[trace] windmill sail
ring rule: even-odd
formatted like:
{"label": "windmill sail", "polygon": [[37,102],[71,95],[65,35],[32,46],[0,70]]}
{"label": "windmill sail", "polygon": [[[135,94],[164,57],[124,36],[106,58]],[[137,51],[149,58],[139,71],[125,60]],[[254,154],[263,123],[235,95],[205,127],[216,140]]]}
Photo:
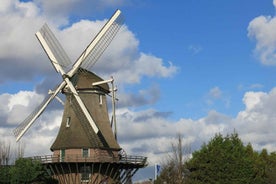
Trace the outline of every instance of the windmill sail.
{"label": "windmill sail", "polygon": [[[53,55],[56,60],[53,61],[53,57],[46,52],[49,58],[52,62],[53,63],[58,62],[58,64],[65,68],[71,64],[71,62],[68,56],[63,48],[48,26],[49,25],[45,24],[43,26],[36,35],[38,37],[43,37],[43,39],[47,44]],[[43,48],[45,49],[44,46]]]}
{"label": "windmill sail", "polygon": [[[111,25],[108,29],[100,39],[95,46],[96,49],[95,49],[86,57],[81,65],[82,68],[88,69],[92,67],[103,53],[111,42],[119,30],[123,23],[123,18],[122,14],[119,14],[114,20]],[[98,35],[97,35],[93,41],[92,42],[96,39]],[[104,29],[103,27],[102,31]],[[100,31],[99,33],[101,33]]]}
{"label": "windmill sail", "polygon": [[120,10],[117,10],[114,14],[104,26],[101,30],[92,41],[80,56],[74,64],[72,70],[67,75],[71,76],[77,71],[80,66],[83,68],[88,69],[94,65],[105,50],[108,46],[118,31],[121,26],[123,22],[123,17]]}
{"label": "windmill sail", "polygon": [[16,141],[20,140],[20,139],[30,127],[35,121],[43,112],[46,108],[47,106],[54,98],[65,85],[65,82],[62,82],[56,89],[53,93],[47,96],[43,101],[22,123],[18,124],[20,125],[15,129],[14,128],[13,132],[16,138]]}

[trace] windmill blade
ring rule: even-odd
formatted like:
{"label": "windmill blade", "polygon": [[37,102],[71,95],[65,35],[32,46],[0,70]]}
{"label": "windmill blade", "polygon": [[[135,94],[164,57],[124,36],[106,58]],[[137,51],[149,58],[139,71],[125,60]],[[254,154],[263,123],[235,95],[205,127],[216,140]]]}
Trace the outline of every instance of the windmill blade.
{"label": "windmill blade", "polygon": [[64,81],[67,85],[71,91],[76,100],[91,126],[96,134],[100,131],[99,130],[96,124],[92,118],[90,114],[82,101],[76,90],[74,86],[70,80],[68,75],[66,74],[64,70],[59,63],[58,58],[56,58],[53,50],[52,52],[51,47],[45,39],[41,35],[39,31],[36,35],[42,46],[49,57],[53,65],[57,72],[59,72],[63,78]]}
{"label": "windmill blade", "polygon": [[[100,39],[95,46],[93,51],[86,57],[81,65],[82,68],[84,68],[88,69],[94,65],[106,49],[109,45],[113,39],[116,35],[123,23],[123,18],[122,14],[118,14],[120,15],[116,16],[116,19],[109,19],[113,21],[110,26]],[[97,38],[95,36],[95,38],[93,41]],[[100,30],[99,35],[101,32]],[[103,28],[102,31],[104,28],[103,26]]]}
{"label": "windmill blade", "polygon": [[40,42],[47,55],[51,61],[54,66],[57,62],[59,62],[58,64],[62,66],[64,68],[71,64],[71,62],[68,56],[59,42],[50,29],[47,24],[44,24],[40,30],[36,33],[36,36]]}
{"label": "windmill blade", "polygon": [[42,113],[46,108],[48,105],[60,91],[65,85],[67,83],[63,82],[56,88],[52,94],[48,95],[38,107],[16,128],[13,131],[14,134],[16,138],[16,141],[19,141],[20,139],[26,132],[35,121]]}
{"label": "windmill blade", "polygon": [[110,43],[118,31],[121,26],[123,22],[123,17],[120,10],[117,10],[92,41],[87,47],[74,64],[72,69],[68,72],[68,76],[71,77],[77,71],[79,67],[86,68],[88,69],[90,67],[96,63],[96,62]]}

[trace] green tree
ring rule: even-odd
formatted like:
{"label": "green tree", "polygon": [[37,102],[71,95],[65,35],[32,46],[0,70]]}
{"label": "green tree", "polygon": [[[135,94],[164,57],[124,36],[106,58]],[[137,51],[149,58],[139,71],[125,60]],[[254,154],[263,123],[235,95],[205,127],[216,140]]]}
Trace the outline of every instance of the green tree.
{"label": "green tree", "polygon": [[38,162],[31,159],[21,158],[20,158],[15,162],[15,166],[11,168],[10,173],[11,171],[11,183],[31,183],[35,181],[43,172],[43,170],[42,165]]}
{"label": "green tree", "polygon": [[40,162],[32,159],[24,158],[18,158],[20,159],[16,160],[15,165],[11,167],[10,168],[9,173],[10,179],[10,183],[15,184],[28,184],[32,183],[41,184],[52,184],[57,183],[57,181],[51,178],[44,168]]}
{"label": "green tree", "polygon": [[276,184],[276,174],[275,176],[276,170],[276,153],[274,152],[272,152],[269,156],[266,165],[267,166],[266,169],[267,183],[270,184]]}
{"label": "green tree", "polygon": [[219,184],[223,183],[226,184],[262,183],[264,181],[256,181],[256,172],[253,158],[255,154],[251,146],[252,145],[244,146],[242,142],[239,138],[237,133],[233,133],[224,137],[220,134],[215,135],[215,136],[208,144],[204,144],[200,150],[194,152],[192,158],[185,164],[190,171],[187,183],[206,184],[206,183]]}
{"label": "green tree", "polygon": [[0,184],[4,184],[8,183],[6,184],[10,183],[11,178],[10,173],[10,166],[0,166]]}

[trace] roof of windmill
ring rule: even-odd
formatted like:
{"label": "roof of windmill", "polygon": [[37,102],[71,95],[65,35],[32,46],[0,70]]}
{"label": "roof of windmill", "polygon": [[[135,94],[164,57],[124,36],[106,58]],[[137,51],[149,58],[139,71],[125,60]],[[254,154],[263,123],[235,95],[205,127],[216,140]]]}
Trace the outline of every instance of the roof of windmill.
{"label": "roof of windmill", "polygon": [[[110,123],[105,96],[104,94],[109,93],[109,87],[107,83],[92,87],[92,83],[95,82],[104,81],[100,77],[93,73],[82,69],[71,79],[74,84],[79,92],[81,98],[87,108],[100,131],[100,134],[95,134],[89,123],[85,122],[86,119],[82,113],[77,110],[76,105],[72,99],[70,93],[66,93],[67,99],[64,107],[64,111],[61,126],[59,132],[50,150],[66,149],[71,148],[100,148],[117,150],[121,149],[114,136]],[[102,95],[102,102],[99,102],[99,95]],[[68,126],[68,121],[70,123]]]}

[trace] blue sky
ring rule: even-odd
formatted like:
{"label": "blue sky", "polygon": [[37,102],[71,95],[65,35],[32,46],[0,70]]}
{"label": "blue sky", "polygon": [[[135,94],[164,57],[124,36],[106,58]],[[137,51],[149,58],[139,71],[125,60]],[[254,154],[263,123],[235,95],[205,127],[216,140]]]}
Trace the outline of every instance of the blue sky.
{"label": "blue sky", "polygon": [[[183,135],[183,142],[194,150],[199,148],[202,143],[206,142],[218,132],[225,134],[230,133],[235,129],[245,143],[251,142],[256,151],[265,148],[272,152],[276,150],[275,122],[276,94],[276,33],[275,0],[236,0],[228,1],[214,0],[158,1],[148,0],[90,1],[78,0],[74,1],[62,0],[55,2],[43,0],[24,1],[14,0],[2,0],[0,7],[0,60],[1,64],[0,73],[0,134],[3,139],[14,142],[12,131],[36,105],[40,103],[49,89],[53,89],[60,77],[56,74],[34,35],[46,21],[47,22],[73,61],[78,56],[109,17],[119,8],[125,16],[125,24],[104,54],[91,70],[106,79],[113,75],[119,88],[118,95],[119,99],[117,112],[120,144],[128,153],[148,156],[150,165],[159,162],[170,153],[171,144],[179,132]],[[52,154],[49,149],[57,133],[61,119],[62,107],[54,103],[38,120],[22,140],[26,146],[26,155]]]}
{"label": "blue sky", "polygon": [[[275,67],[267,66],[263,66],[254,55],[255,42],[247,36],[249,22],[259,15],[264,15],[273,16],[275,11],[271,1],[203,1],[181,1],[174,3],[164,1],[156,3],[151,1],[148,1],[133,12],[133,7],[127,7],[125,11],[128,14],[126,18],[128,27],[136,34],[140,42],[139,48],[146,53],[152,54],[162,58],[165,62],[170,61],[179,68],[178,72],[171,78],[154,79],[143,83],[140,85],[151,85],[151,83],[157,83],[163,91],[160,99],[155,105],[163,111],[173,111],[172,117],[176,118],[180,118],[184,116],[190,118],[199,118],[206,115],[211,108],[229,115],[235,116],[243,106],[242,99],[244,92],[255,86],[269,91],[276,84],[271,79],[275,74]],[[222,97],[211,104],[205,103],[210,89],[217,87],[221,90]],[[180,98],[171,98],[175,96]]]}

